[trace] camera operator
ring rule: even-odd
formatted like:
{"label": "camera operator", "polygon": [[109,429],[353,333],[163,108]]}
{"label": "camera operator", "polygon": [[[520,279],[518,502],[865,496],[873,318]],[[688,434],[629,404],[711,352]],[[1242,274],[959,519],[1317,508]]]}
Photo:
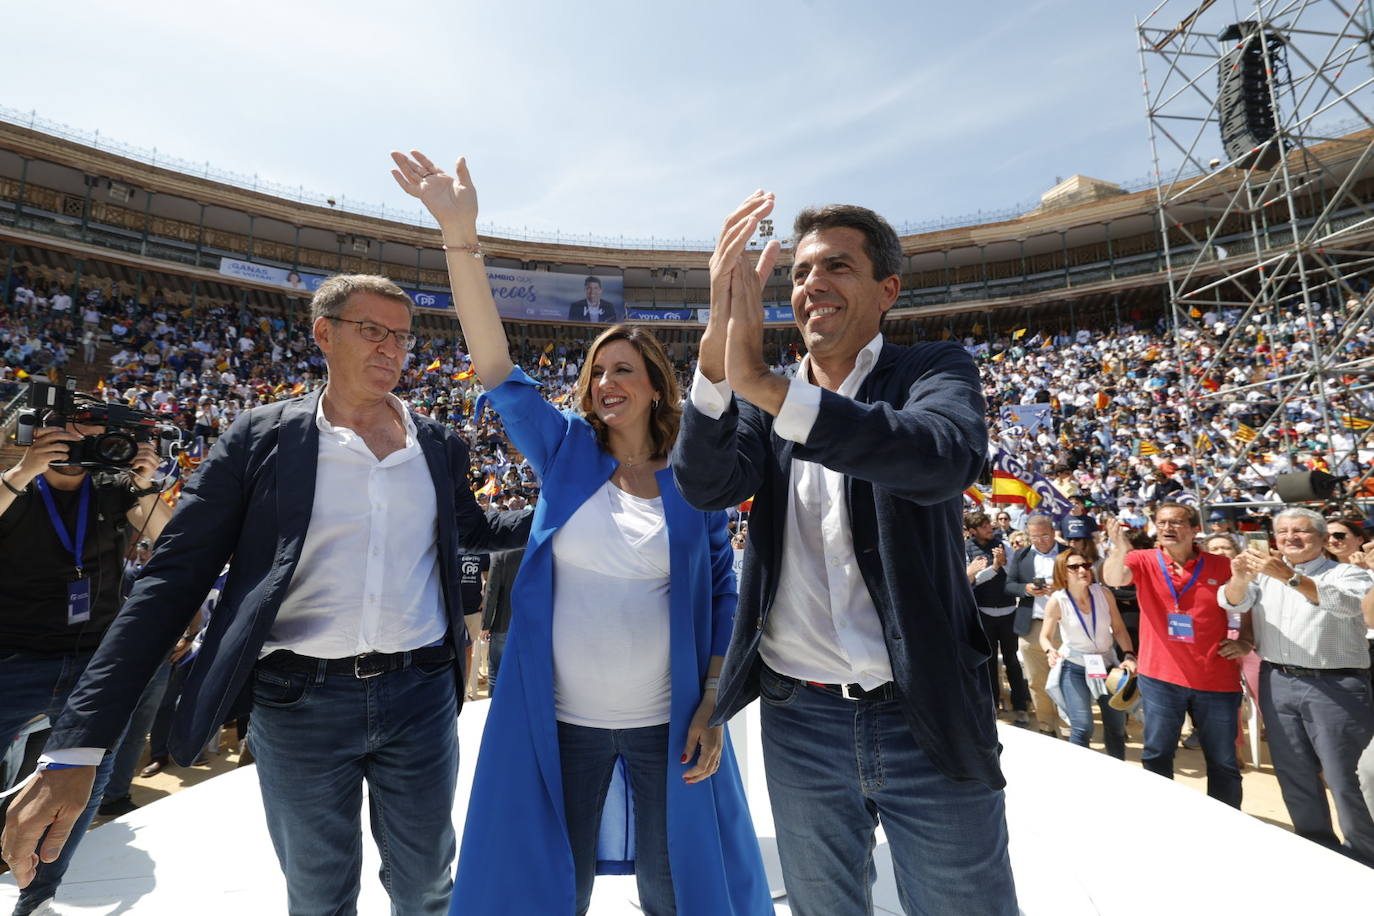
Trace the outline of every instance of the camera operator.
{"label": "camera operator", "polygon": [[[10,742],[25,722],[42,713],[55,720],[119,608],[124,557],[131,538],[137,534],[155,541],[171,513],[150,480],[159,460],[152,443],[141,443],[127,473],[92,473],[83,467],[62,465],[69,457],[69,444],[105,432],[105,426],[69,425],[39,428],[19,463],[0,474],[0,627],[0,742]],[[78,841],[94,815],[113,757],[106,753],[98,771],[92,800],[75,824],[72,838],[56,861],[39,865],[36,879],[24,889],[13,912],[19,916],[30,913],[55,893]]]}

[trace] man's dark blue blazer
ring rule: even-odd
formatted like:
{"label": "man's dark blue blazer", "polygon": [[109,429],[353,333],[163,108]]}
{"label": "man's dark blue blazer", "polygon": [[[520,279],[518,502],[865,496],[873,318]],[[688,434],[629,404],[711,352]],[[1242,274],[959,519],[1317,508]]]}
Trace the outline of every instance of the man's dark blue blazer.
{"label": "man's dark blue blazer", "polygon": [[[50,748],[115,747],[147,682],[192,617],[227,561],[233,560],[219,602],[182,691],[168,746],[175,759],[188,765],[223,721],[248,707],[249,678],[300,559],[314,500],[319,436],[315,416],[320,391],[301,397],[244,412],[218,441],[186,487],[145,568],[73,692],[48,741]],[[459,704],[463,697],[461,634],[465,633],[456,562],[461,551],[523,546],[529,527],[528,513],[483,514],[468,487],[468,448],[462,440],[431,419],[411,413],[435,489],[442,593],[458,664],[454,664]]]}
{"label": "man's dark blue blazer", "polygon": [[737,396],[719,420],[711,420],[688,403],[671,462],[681,492],[697,509],[718,510],[754,497],[734,632],[723,669],[714,723],[723,722],[758,696],[759,644],[778,587],[793,459],[812,461],[844,474],[855,557],[879,615],[903,712],[916,740],[943,774],[955,779],[976,779],[996,789],[1003,786],[993,700],[983,667],[990,651],[965,572],[962,531],[962,493],[978,476],[988,453],[985,405],[976,368],[964,349],[953,343],[919,343],[909,348],[886,344],[854,400],[823,390],[818,417],[804,446],[773,434],[773,416]]}

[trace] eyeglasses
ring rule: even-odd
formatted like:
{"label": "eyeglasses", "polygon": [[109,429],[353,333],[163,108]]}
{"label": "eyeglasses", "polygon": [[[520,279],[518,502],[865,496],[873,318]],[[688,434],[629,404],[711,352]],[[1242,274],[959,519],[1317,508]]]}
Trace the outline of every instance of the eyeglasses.
{"label": "eyeglasses", "polygon": [[1091,564],[1083,563],[1070,563],[1065,566],[1066,570],[1072,571],[1083,570],[1087,570],[1091,569]]}
{"label": "eyeglasses", "polygon": [[413,350],[417,342],[417,337],[409,332],[393,330],[375,322],[342,318],[333,316],[326,316],[332,321],[351,323],[357,325],[360,335],[369,342],[380,343],[386,340],[389,335],[395,337],[397,344],[407,351]]}

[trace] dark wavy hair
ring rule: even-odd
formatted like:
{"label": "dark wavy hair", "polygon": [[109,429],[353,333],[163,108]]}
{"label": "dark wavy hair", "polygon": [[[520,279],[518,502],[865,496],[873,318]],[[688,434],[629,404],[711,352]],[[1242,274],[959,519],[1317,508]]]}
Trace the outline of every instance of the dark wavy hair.
{"label": "dark wavy hair", "polygon": [[576,384],[575,396],[579,411],[595,430],[600,447],[609,453],[609,429],[595,414],[592,406],[591,379],[592,367],[601,348],[614,341],[623,340],[634,346],[642,358],[651,383],[661,394],[657,406],[652,408],[649,419],[651,440],[653,444],[652,458],[666,458],[676,441],[682,413],[680,388],[670,360],[663,346],[650,331],[639,327],[617,324],[604,331],[590,346]]}

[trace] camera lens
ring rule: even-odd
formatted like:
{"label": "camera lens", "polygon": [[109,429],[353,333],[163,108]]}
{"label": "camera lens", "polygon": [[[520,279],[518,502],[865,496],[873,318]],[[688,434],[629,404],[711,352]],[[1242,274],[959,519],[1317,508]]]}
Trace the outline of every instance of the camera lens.
{"label": "camera lens", "polygon": [[131,463],[137,452],[137,445],[133,438],[127,434],[115,432],[108,432],[96,437],[93,450],[98,460],[107,464],[124,466]]}

